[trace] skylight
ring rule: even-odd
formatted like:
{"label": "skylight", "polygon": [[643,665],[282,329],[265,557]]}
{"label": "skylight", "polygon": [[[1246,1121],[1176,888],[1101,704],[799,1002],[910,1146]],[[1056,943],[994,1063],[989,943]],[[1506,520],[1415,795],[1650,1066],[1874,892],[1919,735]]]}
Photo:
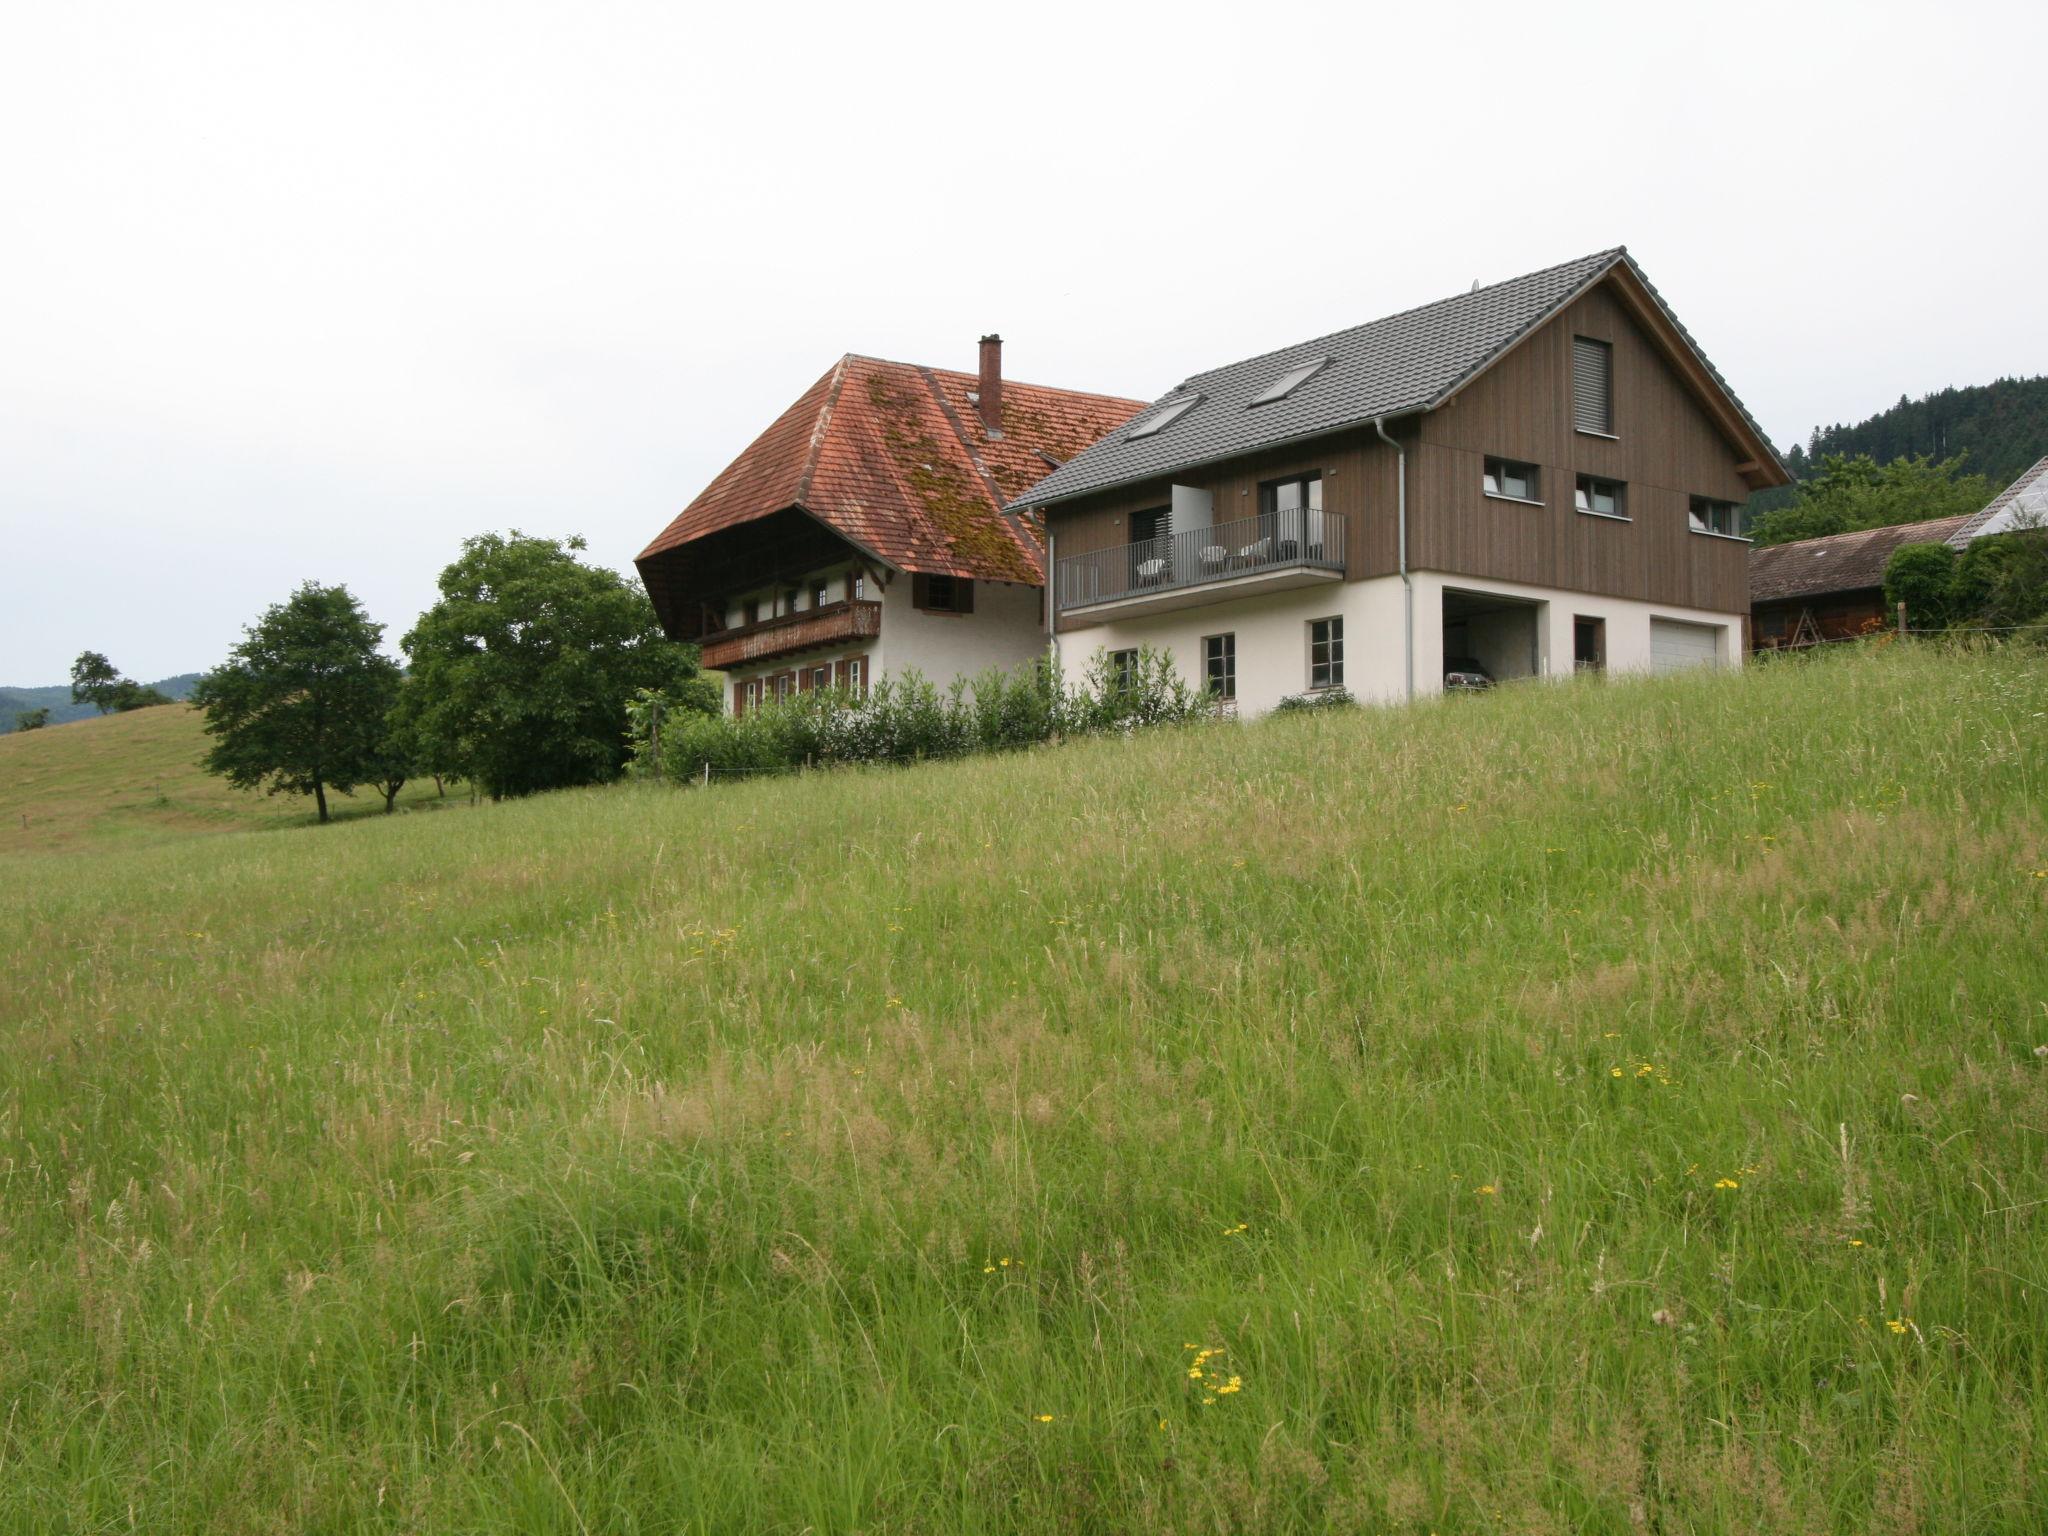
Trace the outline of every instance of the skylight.
{"label": "skylight", "polygon": [[1249,402],[1252,407],[1278,401],[1285,398],[1310,378],[1327,366],[1333,360],[1326,356],[1302,363],[1284,372],[1263,391]]}
{"label": "skylight", "polygon": [[1203,401],[1205,397],[1197,392],[1171,401],[1149,418],[1129,430],[1126,435],[1126,440],[1136,440],[1153,435],[1179,419]]}

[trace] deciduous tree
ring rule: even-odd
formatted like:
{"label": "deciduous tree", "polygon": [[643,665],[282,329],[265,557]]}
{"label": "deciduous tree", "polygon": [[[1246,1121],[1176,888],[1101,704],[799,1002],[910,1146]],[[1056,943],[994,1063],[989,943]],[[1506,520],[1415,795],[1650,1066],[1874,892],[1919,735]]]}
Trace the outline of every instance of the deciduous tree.
{"label": "deciduous tree", "polygon": [[329,821],[328,790],[347,794],[386,770],[382,755],[401,674],[395,663],[377,651],[383,632],[345,587],[308,583],[253,623],[226,663],[203,677],[192,698],[206,713],[206,731],[216,739],[203,764],[238,787],[313,795],[322,823]]}
{"label": "deciduous tree", "polygon": [[116,692],[123,680],[118,670],[104,654],[87,650],[78,656],[71,669],[71,699],[74,704],[90,703],[103,715],[113,708]]}
{"label": "deciduous tree", "polygon": [[639,688],[661,689],[673,704],[709,712],[718,707],[714,688],[700,675],[696,647],[667,639],[645,594],[614,572],[583,563],[584,540],[530,537],[516,532],[473,537],[439,578],[440,597],[403,640],[416,691],[403,709],[415,732],[417,759],[427,771],[468,780],[494,799],[615,778],[627,757],[627,704]]}

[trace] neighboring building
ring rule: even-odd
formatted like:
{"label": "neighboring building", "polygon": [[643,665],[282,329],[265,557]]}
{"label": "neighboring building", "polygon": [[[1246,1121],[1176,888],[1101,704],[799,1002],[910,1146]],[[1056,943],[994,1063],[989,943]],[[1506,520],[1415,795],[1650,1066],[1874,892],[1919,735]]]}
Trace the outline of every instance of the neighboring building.
{"label": "neighboring building", "polygon": [[2009,532],[2048,528],[2048,456],[2044,456],[2024,472],[2001,493],[1948,537],[1947,542],[1959,551],[1972,540]]}
{"label": "neighboring building", "polygon": [[1858,531],[1752,549],[1750,557],[1753,644],[1758,650],[1796,647],[1869,633],[1896,623],[1896,615],[1886,604],[1883,589],[1885,570],[1895,549],[1916,543],[1944,543],[1959,551],[1976,539],[2022,530],[2048,528],[2048,457],[2043,457],[1977,513]]}
{"label": "neighboring building", "polygon": [[1253,714],[1294,695],[1336,688],[1381,701],[1439,691],[1447,670],[1473,663],[1497,680],[1590,668],[1643,669],[1741,661],[1748,596],[1748,542],[1736,532],[1750,491],[1789,482],[1767,439],[1626,252],[1615,249],[1194,376],[1017,499],[1043,516],[1052,568],[1058,651],[1069,678],[1082,676],[1099,647],[1114,659],[1147,645],[1170,652],[1186,675]]}
{"label": "neighboring building", "polygon": [[914,669],[937,684],[1043,655],[1046,643],[1040,539],[1033,520],[1004,512],[1004,504],[1142,407],[1142,402],[1004,381],[1000,338],[983,337],[978,375],[846,355],[708,486],[636,560],[667,633],[700,643],[705,667],[726,673],[728,708],[830,685],[863,691],[876,679]]}
{"label": "neighboring building", "polygon": [[1982,512],[1909,524],[1862,530],[1752,549],[1749,556],[1753,646],[1757,649],[1779,649],[1859,636],[1895,624],[1895,616],[1887,610],[1883,589],[1884,573],[1894,550],[1909,544],[1947,542]]}

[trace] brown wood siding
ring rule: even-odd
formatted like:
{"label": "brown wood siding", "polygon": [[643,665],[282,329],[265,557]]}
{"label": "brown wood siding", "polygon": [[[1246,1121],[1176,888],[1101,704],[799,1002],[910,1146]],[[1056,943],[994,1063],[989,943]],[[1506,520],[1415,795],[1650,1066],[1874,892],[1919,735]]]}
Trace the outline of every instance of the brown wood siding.
{"label": "brown wood siding", "polygon": [[[1736,466],[1748,456],[1720,431],[1617,299],[1602,286],[1515,348],[1446,406],[1422,419],[1420,448],[1410,463],[1410,555],[1414,568],[1726,612],[1748,608],[1748,545],[1690,532],[1687,511],[1693,494],[1742,504],[1750,492]],[[1607,341],[1613,345],[1614,441],[1573,430],[1571,404],[1571,343],[1575,334]],[[1482,491],[1483,459],[1498,455],[1540,466],[1541,508],[1489,498]],[[1574,508],[1575,477],[1582,472],[1624,482],[1629,523],[1580,514]]]}
{"label": "brown wood siding", "polygon": [[[1347,520],[1346,577],[1353,580],[1397,571],[1397,456],[1367,428],[1349,430],[1309,442],[1210,465],[1048,509],[1047,520],[1058,559],[1128,544],[1130,514],[1170,503],[1174,483],[1211,492],[1214,520],[1219,523],[1254,515],[1259,509],[1259,487],[1265,482],[1315,471],[1323,473],[1323,511],[1341,513]],[[1060,629],[1074,628],[1073,621],[1062,619]]]}

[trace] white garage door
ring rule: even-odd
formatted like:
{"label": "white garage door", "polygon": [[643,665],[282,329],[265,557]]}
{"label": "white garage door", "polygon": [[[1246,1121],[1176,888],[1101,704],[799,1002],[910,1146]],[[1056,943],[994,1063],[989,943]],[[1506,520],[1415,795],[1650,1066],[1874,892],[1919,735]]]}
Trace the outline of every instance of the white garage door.
{"label": "white garage door", "polygon": [[1719,627],[1664,619],[1651,619],[1651,648],[1653,668],[1659,674],[1703,665],[1712,666],[1719,661],[1719,642],[1721,631]]}

